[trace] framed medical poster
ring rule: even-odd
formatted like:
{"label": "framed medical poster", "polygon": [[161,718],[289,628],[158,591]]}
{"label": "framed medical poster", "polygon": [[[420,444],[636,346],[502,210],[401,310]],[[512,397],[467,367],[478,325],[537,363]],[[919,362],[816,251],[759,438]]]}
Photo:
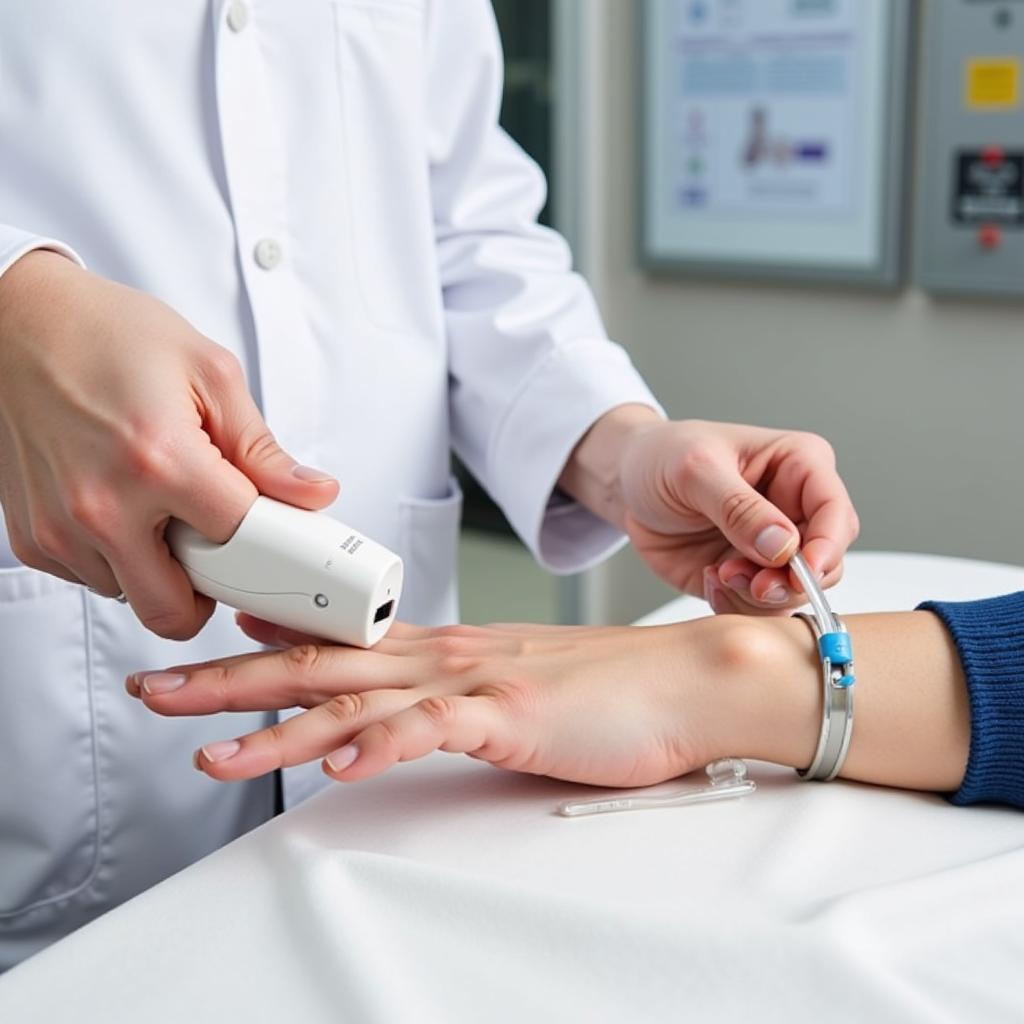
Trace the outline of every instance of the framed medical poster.
{"label": "framed medical poster", "polygon": [[640,261],[650,268],[716,276],[822,280],[894,287],[901,280],[904,225],[904,159],[906,151],[911,4],[908,0],[644,0],[639,6],[642,148]]}

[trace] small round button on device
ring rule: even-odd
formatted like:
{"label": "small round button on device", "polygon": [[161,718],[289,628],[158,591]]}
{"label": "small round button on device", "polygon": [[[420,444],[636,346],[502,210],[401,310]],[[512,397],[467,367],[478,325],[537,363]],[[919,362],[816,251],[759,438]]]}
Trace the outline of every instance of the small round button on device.
{"label": "small round button on device", "polygon": [[260,268],[268,271],[276,268],[282,260],[283,256],[282,248],[279,242],[275,239],[267,237],[260,240],[254,248],[254,259]]}
{"label": "small round button on device", "polygon": [[329,604],[329,600],[326,595],[319,593],[314,596],[314,602],[318,608],[326,608]]}
{"label": "small round button on device", "polygon": [[249,19],[249,12],[247,4],[241,0],[233,0],[228,9],[226,17],[226,23],[231,30],[236,33],[240,32],[248,25]]}

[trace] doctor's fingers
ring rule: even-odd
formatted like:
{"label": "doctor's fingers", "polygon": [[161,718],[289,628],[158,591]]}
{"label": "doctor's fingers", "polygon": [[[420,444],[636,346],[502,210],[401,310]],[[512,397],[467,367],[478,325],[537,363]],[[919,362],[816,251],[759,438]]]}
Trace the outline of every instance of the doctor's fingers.
{"label": "doctor's fingers", "polygon": [[817,437],[815,443],[785,456],[768,490],[769,497],[800,526],[801,547],[811,569],[817,573],[827,575],[839,567],[847,550],[859,534],[859,520],[845,484],[836,469],[835,457],[828,443]]}
{"label": "doctor's fingers", "polygon": [[181,565],[172,557],[163,538],[163,523],[146,530],[144,526],[139,532],[126,533],[116,539],[116,546],[102,550],[132,609],[142,624],[153,633],[166,639],[185,640],[196,635],[213,613],[216,604],[210,599],[195,592]]}
{"label": "doctor's fingers", "polygon": [[282,709],[299,706],[312,707],[343,693],[412,688],[425,674],[425,664],[413,658],[395,658],[373,651],[345,647],[304,644],[285,650],[237,656],[179,669],[172,668],[158,673],[137,673],[142,699],[154,711],[167,716],[210,714],[222,711],[245,711]]}
{"label": "doctor's fingers", "polygon": [[208,744],[195,753],[194,766],[214,778],[225,781],[253,778],[281,768],[301,764],[324,756],[345,743],[354,735],[372,723],[401,711],[420,699],[421,693],[401,690],[378,690],[360,694],[342,694],[300,714],[262,730],[233,739]]}
{"label": "doctor's fingers", "polygon": [[50,473],[43,473],[27,482],[28,486],[3,489],[2,502],[10,546],[15,557],[25,565],[69,582],[87,586],[104,596],[114,597],[121,591],[109,566],[67,514],[56,492],[55,483]]}
{"label": "doctor's fingers", "polygon": [[[95,553],[84,547],[74,554],[70,553],[64,555],[65,561],[60,563],[44,554],[38,545],[26,545],[11,538],[11,548],[16,558],[25,565],[47,574],[87,588],[102,597],[113,598],[121,595],[122,589],[108,564]],[[51,540],[47,546],[56,553],[58,549]]]}
{"label": "doctor's fingers", "polygon": [[300,464],[277,443],[248,389],[240,363],[231,353],[211,341],[200,364],[197,383],[203,398],[204,426],[216,448],[262,493],[281,501],[309,509],[321,509],[334,501],[339,491],[338,483],[330,474]]}
{"label": "doctor's fingers", "polygon": [[[714,570],[717,580],[716,585],[725,590],[729,606],[715,607],[719,613],[730,612],[784,612],[804,604],[805,598],[787,568],[777,569],[765,569],[742,557],[727,559]],[[838,583],[842,577],[843,567],[841,563],[825,575],[821,583],[826,589]]]}
{"label": "doctor's fingers", "polygon": [[184,520],[212,541],[228,540],[258,495],[253,484],[223,458],[199,429],[195,432],[200,439],[187,440],[177,449],[155,443],[148,450],[141,441],[136,465],[140,482],[131,505],[105,501],[100,491],[82,512],[93,540],[110,566],[138,619],[152,632],[167,639],[188,640],[200,630],[215,609],[214,601],[194,592],[187,575],[169,551],[163,535],[169,515]]}
{"label": "doctor's fingers", "polygon": [[196,429],[187,443],[180,445],[178,450],[166,453],[166,459],[153,470],[150,489],[156,502],[171,516],[186,522],[211,541],[222,543],[230,539],[258,496],[257,486],[220,451],[203,431]]}
{"label": "doctor's fingers", "polygon": [[[843,487],[843,496],[829,497],[810,512],[807,524],[802,532],[804,537],[802,550],[809,567],[819,577],[824,576],[824,586],[829,587],[838,582],[842,575],[842,563],[847,550],[859,534],[859,519]],[[798,583],[793,576],[794,586]]]}

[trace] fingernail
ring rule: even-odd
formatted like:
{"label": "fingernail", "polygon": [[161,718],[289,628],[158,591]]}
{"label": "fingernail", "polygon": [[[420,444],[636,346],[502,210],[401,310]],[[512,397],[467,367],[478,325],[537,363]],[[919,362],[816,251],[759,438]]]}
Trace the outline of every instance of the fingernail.
{"label": "fingernail", "polygon": [[741,573],[737,573],[726,580],[725,585],[738,593],[744,594],[749,593],[751,581],[751,578]]}
{"label": "fingernail", "polygon": [[303,465],[295,465],[292,470],[292,475],[296,478],[304,482],[334,482],[334,476],[321,470]]}
{"label": "fingernail", "polygon": [[228,759],[238,752],[240,745],[239,741],[235,740],[229,740],[225,741],[219,741],[205,745],[201,749],[200,753],[210,762],[219,762]]}
{"label": "fingernail", "polygon": [[357,758],[359,754],[358,748],[354,745],[347,745],[332,753],[325,758],[326,762],[331,771],[338,773],[343,771],[350,766]]}
{"label": "fingernail", "polygon": [[136,698],[140,696],[140,688],[137,674],[131,674],[126,678],[125,685],[126,692],[131,696]]}
{"label": "fingernail", "polygon": [[775,525],[764,528],[755,540],[755,549],[766,559],[773,562],[780,558],[784,553],[794,546],[795,540],[792,533],[781,526]]}
{"label": "fingernail", "polygon": [[775,585],[766,592],[761,599],[764,602],[772,604],[781,604],[786,603],[789,599],[789,595],[786,589],[780,585]]}
{"label": "fingernail", "polygon": [[149,673],[143,676],[141,684],[142,688],[147,694],[154,695],[172,692],[180,688],[188,680],[184,674],[161,673]]}

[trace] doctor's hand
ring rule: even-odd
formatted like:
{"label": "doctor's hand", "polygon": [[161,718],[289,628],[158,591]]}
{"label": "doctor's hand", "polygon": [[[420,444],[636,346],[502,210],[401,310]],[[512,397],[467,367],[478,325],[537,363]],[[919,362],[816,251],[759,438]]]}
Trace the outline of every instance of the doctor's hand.
{"label": "doctor's hand", "polygon": [[19,259],[0,279],[0,498],[14,555],[27,565],[114,597],[123,591],[142,623],[159,635],[180,640],[196,634],[213,611],[214,602],[194,592],[183,570],[170,554],[162,536],[169,516],[183,519],[212,540],[228,540],[259,492],[315,510],[332,502],[338,486],[327,474],[301,467],[276,444],[248,392],[241,367],[233,355],[205,337],[161,301],[87,272],[60,254],[38,250]]}
{"label": "doctor's hand", "polygon": [[805,603],[796,581],[785,566],[798,546],[826,588],[840,580],[844,554],[859,532],[858,519],[827,442],[813,434],[703,421],[664,422],[653,410],[642,406],[622,406],[603,416],[580,442],[560,480],[560,487],[597,514],[623,528],[641,557],[657,575],[682,591],[705,598],[716,612],[783,612]]}

